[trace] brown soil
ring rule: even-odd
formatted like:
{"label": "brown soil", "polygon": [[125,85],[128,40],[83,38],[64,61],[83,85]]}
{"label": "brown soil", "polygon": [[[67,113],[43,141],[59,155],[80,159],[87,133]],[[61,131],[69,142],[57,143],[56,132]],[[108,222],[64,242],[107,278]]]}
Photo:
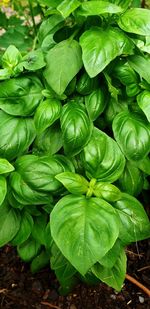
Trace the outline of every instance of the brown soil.
{"label": "brown soil", "polygon": [[[67,296],[60,296],[58,291],[59,285],[54,273],[47,268],[34,275],[30,274],[29,265],[22,262],[17,255],[15,249],[9,246],[6,246],[0,250],[0,308],[5,309],[29,309],[33,308],[40,309],[46,309],[50,308],[59,309],[110,309],[146,309],[150,308],[150,298],[139,288],[127,280],[125,282],[121,292],[119,293],[102,283],[93,287],[81,283]],[[146,240],[138,243],[138,245],[133,245],[127,248],[128,262],[128,271],[126,272],[146,286],[150,288],[150,240]]]}

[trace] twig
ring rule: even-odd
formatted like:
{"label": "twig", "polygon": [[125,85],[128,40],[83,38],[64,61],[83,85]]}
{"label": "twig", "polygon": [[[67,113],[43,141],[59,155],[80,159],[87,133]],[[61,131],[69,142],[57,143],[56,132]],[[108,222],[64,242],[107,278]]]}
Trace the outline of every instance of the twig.
{"label": "twig", "polygon": [[125,278],[137,286],[141,289],[150,297],[150,290],[147,288],[142,284],[134,278],[131,276],[127,274],[126,274]]}
{"label": "twig", "polygon": [[137,270],[139,272],[150,268],[150,265],[143,267]]}
{"label": "twig", "polygon": [[48,302],[41,302],[41,304],[45,305],[51,308],[60,309],[61,309],[61,308]]}
{"label": "twig", "polygon": [[34,33],[35,37],[36,37],[37,34],[35,21],[34,16],[32,4],[31,0],[28,0],[30,11],[32,20]]}

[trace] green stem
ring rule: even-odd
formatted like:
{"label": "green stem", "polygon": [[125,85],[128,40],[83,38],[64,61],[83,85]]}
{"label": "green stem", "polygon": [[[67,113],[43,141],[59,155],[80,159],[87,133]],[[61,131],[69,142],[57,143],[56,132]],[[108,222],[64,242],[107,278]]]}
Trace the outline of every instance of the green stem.
{"label": "green stem", "polygon": [[29,6],[30,11],[32,20],[34,33],[35,37],[36,37],[37,34],[35,21],[33,12],[32,1],[30,0],[28,0]]}

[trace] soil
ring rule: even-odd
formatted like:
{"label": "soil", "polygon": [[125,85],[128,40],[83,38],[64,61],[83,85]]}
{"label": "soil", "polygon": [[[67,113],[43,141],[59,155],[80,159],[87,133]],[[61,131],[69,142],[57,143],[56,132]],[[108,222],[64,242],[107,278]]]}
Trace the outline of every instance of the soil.
{"label": "soil", "polygon": [[[16,250],[10,246],[6,246],[0,250],[0,309],[29,309],[33,308],[40,309],[46,309],[50,308],[59,309],[123,309],[146,309],[150,308],[150,298],[140,289],[133,284],[126,280],[120,293],[117,292],[113,289],[102,283],[96,286],[88,286],[82,283],[81,283],[67,296],[61,296],[58,291],[59,287],[59,284],[53,272],[46,268],[35,275],[31,274],[30,269],[28,264],[23,263],[17,255]],[[144,240],[127,248],[128,264],[127,273],[139,281],[146,287],[150,287],[150,240]]]}

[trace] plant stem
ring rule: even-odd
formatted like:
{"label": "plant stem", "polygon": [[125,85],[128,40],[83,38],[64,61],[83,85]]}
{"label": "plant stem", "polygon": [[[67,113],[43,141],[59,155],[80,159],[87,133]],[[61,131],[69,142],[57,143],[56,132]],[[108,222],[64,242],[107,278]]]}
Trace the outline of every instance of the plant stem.
{"label": "plant stem", "polygon": [[28,0],[30,11],[32,20],[34,33],[35,37],[36,37],[37,34],[35,21],[34,16],[32,4],[32,1],[30,0]]}
{"label": "plant stem", "polygon": [[141,289],[150,297],[150,290],[147,288],[142,284],[134,278],[127,274],[126,274],[125,278],[137,286]]}

